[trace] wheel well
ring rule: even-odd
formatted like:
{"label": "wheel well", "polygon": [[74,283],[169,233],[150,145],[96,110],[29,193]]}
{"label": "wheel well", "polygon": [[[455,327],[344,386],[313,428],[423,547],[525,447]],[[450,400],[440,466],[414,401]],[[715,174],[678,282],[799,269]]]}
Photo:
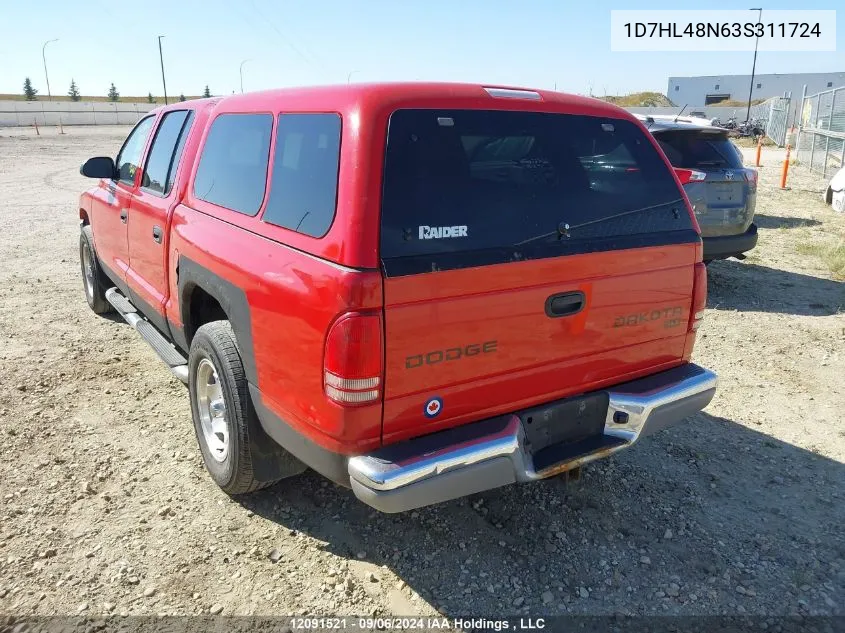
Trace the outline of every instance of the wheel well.
{"label": "wheel well", "polygon": [[197,330],[203,325],[210,322],[220,320],[228,320],[228,316],[218,301],[211,295],[197,285],[190,294],[189,306],[190,304],[189,321],[186,325],[185,332],[188,345],[189,344]]}
{"label": "wheel well", "polygon": [[89,225],[90,223],[87,212],[85,209],[80,209],[79,212],[79,217],[83,226]]}

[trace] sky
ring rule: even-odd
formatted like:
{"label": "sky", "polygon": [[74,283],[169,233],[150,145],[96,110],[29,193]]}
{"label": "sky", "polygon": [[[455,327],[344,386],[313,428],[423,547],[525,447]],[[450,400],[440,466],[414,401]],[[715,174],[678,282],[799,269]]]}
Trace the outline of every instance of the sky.
{"label": "sky", "polygon": [[[240,91],[239,69],[243,60],[243,89],[247,91],[286,86],[397,80],[438,80],[532,87],[599,96],[649,90],[666,93],[668,76],[747,74],[751,71],[752,52],[620,53],[610,52],[609,29],[611,9],[684,9],[684,2],[621,2],[545,0],[149,0],[137,3],[108,0],[40,0],[34,3],[0,1],[0,93],[20,93],[28,75],[41,96],[47,96],[41,44],[57,37],[45,50],[52,94],[66,94],[72,77],[83,95],[106,95],[112,81],[123,96],[162,93],[157,35],[164,35],[162,42],[168,95],[198,95],[207,84],[214,95]],[[760,53],[756,73],[825,72],[845,71],[845,6],[834,0],[821,0],[808,7],[802,2],[766,1],[765,9],[840,9],[837,16],[837,52]],[[737,9],[736,2],[710,1],[688,8]]]}

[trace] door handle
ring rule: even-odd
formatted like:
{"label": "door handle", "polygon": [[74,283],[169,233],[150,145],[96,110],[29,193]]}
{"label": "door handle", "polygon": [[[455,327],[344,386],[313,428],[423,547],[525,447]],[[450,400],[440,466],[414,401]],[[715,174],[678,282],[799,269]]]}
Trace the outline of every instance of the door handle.
{"label": "door handle", "polygon": [[161,227],[157,225],[152,227],[152,233],[154,241],[160,244],[162,243],[162,235],[163,235]]}
{"label": "door handle", "polygon": [[583,292],[579,291],[562,293],[549,296],[545,303],[545,314],[551,318],[556,318],[573,315],[581,311],[585,305],[585,296]]}
{"label": "door handle", "polygon": [[126,224],[128,221],[128,210],[126,209],[121,209],[120,214],[120,219],[122,223]]}

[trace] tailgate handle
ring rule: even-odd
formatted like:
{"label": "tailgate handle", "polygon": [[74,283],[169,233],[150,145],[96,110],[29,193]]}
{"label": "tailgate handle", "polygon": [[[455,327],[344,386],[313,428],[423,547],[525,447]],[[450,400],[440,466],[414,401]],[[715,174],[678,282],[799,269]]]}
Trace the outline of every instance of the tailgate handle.
{"label": "tailgate handle", "polygon": [[585,297],[584,293],[580,291],[561,293],[549,296],[545,303],[545,312],[548,317],[555,318],[573,315],[581,311],[585,304]]}

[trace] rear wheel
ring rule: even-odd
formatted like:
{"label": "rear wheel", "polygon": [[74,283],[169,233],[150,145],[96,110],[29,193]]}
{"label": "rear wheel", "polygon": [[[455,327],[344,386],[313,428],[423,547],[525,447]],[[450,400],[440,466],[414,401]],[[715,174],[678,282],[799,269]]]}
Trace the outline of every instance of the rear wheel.
{"label": "rear wheel", "polygon": [[[272,485],[278,480],[262,482],[255,479],[250,448],[250,428],[257,428],[240,351],[232,327],[228,321],[214,321],[201,326],[192,339],[189,356],[189,387],[193,420],[196,434],[206,468],[217,485],[230,495],[244,494]],[[278,473],[283,477],[289,473]]]}
{"label": "rear wheel", "polygon": [[93,234],[90,225],[84,225],[81,230],[79,248],[81,269],[85,294],[89,306],[96,314],[104,314],[112,311],[112,307],[105,297],[105,289],[102,282],[104,276],[100,268],[94,247]]}

